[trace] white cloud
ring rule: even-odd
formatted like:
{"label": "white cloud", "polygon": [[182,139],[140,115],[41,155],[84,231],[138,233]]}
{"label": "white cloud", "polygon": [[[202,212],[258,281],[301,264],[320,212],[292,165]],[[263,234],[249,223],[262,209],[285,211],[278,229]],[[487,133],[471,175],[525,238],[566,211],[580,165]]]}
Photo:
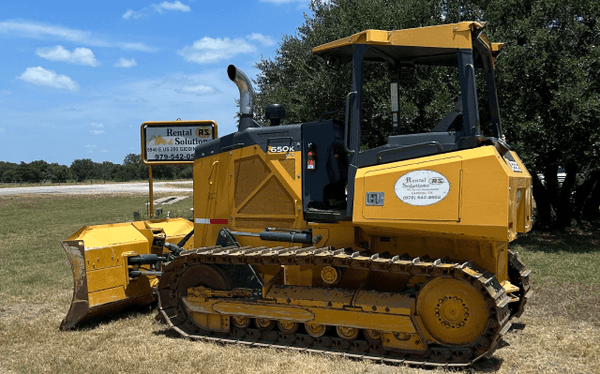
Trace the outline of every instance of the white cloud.
{"label": "white cloud", "polygon": [[165,10],[170,11],[175,11],[190,12],[191,8],[187,5],[183,4],[179,1],[172,2],[172,3],[165,1],[159,4],[152,4],[148,7],[145,7],[138,11],[135,11],[130,9],[125,12],[122,16],[123,19],[139,19],[144,18],[150,16],[153,11],[160,14],[164,13]]}
{"label": "white cloud", "polygon": [[147,52],[152,52],[157,50],[140,42],[115,42],[100,38],[93,37],[91,32],[73,29],[68,28],[56,25],[50,25],[21,20],[10,20],[0,22],[0,34],[14,35],[18,37],[51,40],[62,40],[92,46],[120,48],[123,49],[130,49]]}
{"label": "white cloud", "polygon": [[0,33],[17,35],[22,37],[35,38],[44,38],[51,37],[76,42],[90,39],[92,33],[84,31],[71,29],[60,26],[51,25],[22,21],[14,21],[10,20],[6,21],[0,22]]}
{"label": "white cloud", "polygon": [[133,11],[134,10],[127,10],[122,16],[123,19],[128,19],[132,18],[136,19],[139,18],[138,13]]}
{"label": "white cloud", "polygon": [[175,89],[176,92],[187,94],[192,94],[198,96],[200,96],[211,95],[215,93],[215,89],[213,87],[202,85],[199,85],[195,86],[185,86],[179,89]]}
{"label": "white cloud", "polygon": [[157,5],[153,5],[158,12],[162,12],[163,8],[165,10],[174,10],[186,12],[190,12],[191,8],[187,5],[182,4],[180,1],[176,1],[172,3],[170,3],[166,1],[165,1]]}
{"label": "white cloud", "polygon": [[186,61],[193,62],[200,64],[205,64],[216,63],[226,59],[230,59],[236,55],[244,53],[252,53],[257,50],[256,46],[247,42],[246,40],[239,38],[234,39],[224,38],[223,39],[219,38],[214,39],[209,37],[205,37],[194,42],[192,46],[186,46],[178,52]]}
{"label": "white cloud", "polygon": [[75,48],[73,52],[66,49],[61,45],[59,45],[53,48],[38,48],[35,53],[40,57],[54,61],[61,61],[79,65],[98,66],[99,64],[91,50],[87,48]]}
{"label": "white cloud", "polygon": [[121,58],[113,65],[116,67],[128,68],[132,67],[137,66],[137,63],[134,58],[130,59]]}
{"label": "white cloud", "polygon": [[147,46],[143,43],[130,43],[125,42],[121,43],[117,43],[116,46],[122,49],[127,50],[132,50],[146,52],[154,52],[158,49]]}
{"label": "white cloud", "polygon": [[276,43],[274,39],[268,36],[266,36],[260,33],[253,33],[250,35],[246,37],[250,40],[255,41],[265,46],[272,46],[276,44]]}
{"label": "white cloud", "polygon": [[45,69],[40,66],[36,67],[29,67],[22,75],[16,78],[38,85],[45,86],[73,91],[79,90],[79,86],[77,82],[74,81],[66,75],[58,75],[55,71]]}
{"label": "white cloud", "polygon": [[145,15],[144,9],[147,11],[147,8],[144,8],[143,10],[139,11],[127,10],[122,16],[122,18],[127,20],[130,19],[139,19],[145,17],[146,13]]}

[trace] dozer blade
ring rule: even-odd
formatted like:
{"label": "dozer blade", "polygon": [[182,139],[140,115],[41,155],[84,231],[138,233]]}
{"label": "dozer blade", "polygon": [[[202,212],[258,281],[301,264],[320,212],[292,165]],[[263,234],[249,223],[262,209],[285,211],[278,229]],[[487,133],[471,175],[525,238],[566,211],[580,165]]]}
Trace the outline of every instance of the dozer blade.
{"label": "dozer blade", "polygon": [[[141,221],[91,226],[85,226],[62,243],[71,265],[74,281],[73,298],[67,315],[61,324],[60,329],[65,330],[71,329],[82,322],[109,313],[113,313],[132,306],[150,304],[156,300],[154,291],[161,271],[154,264],[148,265],[130,264],[130,258],[142,255],[162,255],[165,241],[176,244],[193,230],[193,223],[183,218],[174,219]],[[191,246],[193,240],[188,240],[186,247]]]}

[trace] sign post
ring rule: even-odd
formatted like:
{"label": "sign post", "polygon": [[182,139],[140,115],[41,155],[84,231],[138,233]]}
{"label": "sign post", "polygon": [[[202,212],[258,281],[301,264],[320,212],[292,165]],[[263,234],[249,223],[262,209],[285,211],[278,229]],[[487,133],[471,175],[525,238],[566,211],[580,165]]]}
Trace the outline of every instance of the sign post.
{"label": "sign post", "polygon": [[217,124],[213,121],[178,121],[154,122],[144,122],[141,126],[141,138],[142,162],[149,166],[149,199],[150,217],[154,218],[153,186],[152,165],[167,164],[173,165],[182,164],[193,164],[196,146],[217,138]]}

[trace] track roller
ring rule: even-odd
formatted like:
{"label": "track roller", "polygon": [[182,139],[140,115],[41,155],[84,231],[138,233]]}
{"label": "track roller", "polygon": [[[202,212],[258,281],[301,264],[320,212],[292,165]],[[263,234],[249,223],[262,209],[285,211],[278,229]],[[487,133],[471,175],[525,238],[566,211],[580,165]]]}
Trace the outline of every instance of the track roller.
{"label": "track roller", "polygon": [[346,340],[353,340],[357,338],[359,333],[359,329],[351,327],[340,326],[336,326],[336,331],[339,337]]}
{"label": "track roller", "polygon": [[262,331],[265,332],[271,331],[275,325],[275,322],[271,320],[262,318],[256,318],[255,321],[257,328]]}
{"label": "track roller", "polygon": [[327,328],[327,326],[315,323],[305,323],[305,328],[308,334],[313,337],[316,338],[322,337],[326,332]]}
{"label": "track roller", "polygon": [[295,334],[299,327],[298,323],[293,322],[289,321],[278,321],[277,324],[280,331],[287,335]]}

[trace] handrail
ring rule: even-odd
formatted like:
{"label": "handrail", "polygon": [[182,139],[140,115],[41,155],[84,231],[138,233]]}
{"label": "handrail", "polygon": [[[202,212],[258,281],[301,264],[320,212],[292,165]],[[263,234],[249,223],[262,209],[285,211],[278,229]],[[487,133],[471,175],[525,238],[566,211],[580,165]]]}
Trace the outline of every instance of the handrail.
{"label": "handrail", "polygon": [[352,91],[347,94],[346,101],[345,125],[344,128],[344,150],[349,154],[353,154],[357,151],[353,150],[350,150],[348,146],[349,129],[350,111],[350,96],[354,95],[358,95],[356,91]]}
{"label": "handrail", "polygon": [[421,143],[410,145],[411,146],[399,147],[393,148],[381,151],[377,155],[377,161],[378,163],[382,162],[382,156],[385,154],[400,152],[403,152],[411,150],[416,149],[432,146],[437,146],[439,152],[443,150],[442,145],[436,141],[430,141],[428,142]]}
{"label": "handrail", "polygon": [[241,148],[245,146],[245,143],[238,143],[234,144],[220,148],[221,151],[225,151],[232,150],[239,148]]}

